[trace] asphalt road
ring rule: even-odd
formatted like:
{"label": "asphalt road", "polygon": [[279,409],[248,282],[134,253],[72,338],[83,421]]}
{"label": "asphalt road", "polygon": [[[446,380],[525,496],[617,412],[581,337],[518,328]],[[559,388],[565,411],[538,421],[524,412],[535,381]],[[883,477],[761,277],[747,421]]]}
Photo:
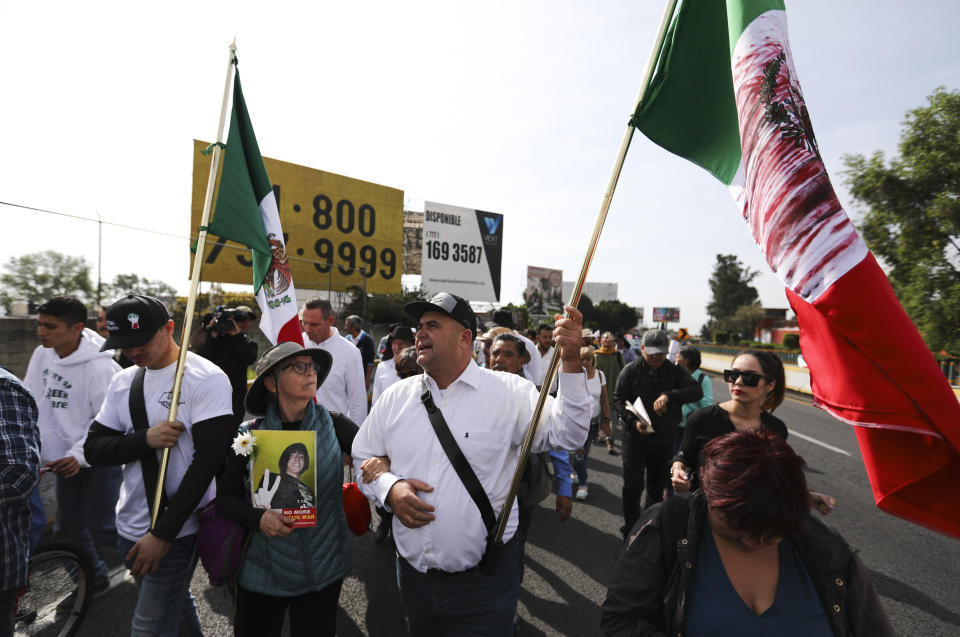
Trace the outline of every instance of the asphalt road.
{"label": "asphalt road", "polygon": [[[795,394],[776,411],[790,429],[789,443],[807,460],[809,488],[836,496],[838,508],[827,518],[861,554],[899,635],[960,635],[960,543],[879,511],[874,504],[852,428],[809,405],[809,398]],[[535,511],[527,548],[525,576],[519,604],[523,635],[598,635],[600,604],[605,594],[606,582],[620,551],[620,458],[595,447],[589,460],[590,494],[586,502],[575,504],[573,517],[562,524],[554,518],[552,496]],[[352,540],[354,568],[340,595],[339,635],[401,636],[406,633],[394,572],[394,554],[391,545],[376,545],[371,534]],[[136,590],[119,565],[113,575],[114,586],[94,600],[80,635],[97,636],[127,635]],[[205,635],[230,635],[231,600],[223,590],[207,586],[202,568],[197,569],[193,583]],[[718,401],[729,398],[726,385],[714,380],[714,391]],[[118,566],[120,558],[113,554],[110,561]]]}

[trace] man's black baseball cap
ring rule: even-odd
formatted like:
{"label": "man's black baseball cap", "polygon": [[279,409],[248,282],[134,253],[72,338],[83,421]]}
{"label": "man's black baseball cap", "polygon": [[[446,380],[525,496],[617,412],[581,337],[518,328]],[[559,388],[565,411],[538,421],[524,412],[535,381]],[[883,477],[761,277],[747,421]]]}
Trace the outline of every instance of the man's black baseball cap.
{"label": "man's black baseball cap", "polygon": [[471,330],[472,337],[476,339],[477,331],[477,318],[468,301],[458,296],[444,292],[435,295],[428,301],[421,301],[409,303],[404,307],[405,314],[418,321],[427,311],[436,311],[448,315],[466,328]]}
{"label": "man's black baseball cap", "polygon": [[167,309],[158,299],[148,296],[131,294],[109,306],[106,311],[106,325],[109,335],[100,350],[139,347],[147,343],[162,326],[166,325],[170,318]]}

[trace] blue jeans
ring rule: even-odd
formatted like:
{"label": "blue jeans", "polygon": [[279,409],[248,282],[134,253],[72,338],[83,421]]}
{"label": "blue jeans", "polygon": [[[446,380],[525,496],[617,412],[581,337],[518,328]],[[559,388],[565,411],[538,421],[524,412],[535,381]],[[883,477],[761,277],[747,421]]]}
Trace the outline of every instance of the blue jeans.
{"label": "blue jeans", "polygon": [[412,637],[468,637],[479,637],[512,635],[521,578],[522,544],[515,538],[504,546],[492,575],[488,578],[478,573],[448,574],[420,573],[401,557],[397,557],[397,574],[398,584],[406,609]]}
{"label": "blue jeans", "polygon": [[32,554],[42,537],[47,521],[45,510],[38,485],[31,493],[28,502],[31,513],[31,519],[29,533],[29,551]]}
{"label": "blue jeans", "polygon": [[593,440],[596,436],[599,429],[599,419],[592,419],[588,435],[581,452],[570,452],[570,463],[576,474],[580,485],[586,486],[588,481],[587,466],[587,460]]}
{"label": "blue jeans", "polygon": [[111,544],[117,541],[115,521],[116,515],[115,511],[122,479],[122,469],[119,465],[82,469],[73,477],[56,476],[57,513],[55,523],[55,532],[60,538],[75,543],[87,551],[93,562],[95,577],[107,577],[108,567],[99,557],[95,549],[94,542],[101,544]]}
{"label": "blue jeans", "polygon": [[[131,637],[150,636],[175,637],[179,635],[203,635],[189,585],[197,562],[197,555],[195,550],[196,534],[176,539],[171,545],[169,552],[161,561],[157,570],[146,576],[136,577],[139,592],[131,627]],[[118,547],[125,560],[127,568],[132,567],[134,561],[126,560],[126,556],[135,543],[121,536],[118,539]]]}

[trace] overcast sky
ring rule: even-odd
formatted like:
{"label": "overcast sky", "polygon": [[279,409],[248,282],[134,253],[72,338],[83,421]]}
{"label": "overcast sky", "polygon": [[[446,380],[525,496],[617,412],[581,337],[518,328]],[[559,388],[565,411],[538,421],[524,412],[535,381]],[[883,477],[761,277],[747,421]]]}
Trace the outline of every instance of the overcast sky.
{"label": "overcast sky", "polygon": [[[263,155],[401,189],[412,208],[427,200],[503,213],[505,230],[501,302],[520,302],[528,264],[563,269],[567,280],[576,276],[659,22],[664,2],[506,2],[458,3],[448,2],[258,3],[5,2],[0,8],[0,122],[0,201],[106,220],[175,235],[171,237],[103,226],[103,278],[131,271],[187,291],[192,139],[215,138],[229,43],[236,36],[245,95]],[[844,206],[858,218],[842,182],[843,154],[895,151],[905,111],[921,106],[935,87],[960,88],[960,2],[808,1],[787,3],[793,55],[822,153]],[[705,320],[709,277],[717,253],[732,253],[763,274],[755,281],[765,307],[787,307],[782,287],[763,262],[725,188],[704,171],[664,151],[639,134],[634,139],[588,281],[617,281],[622,301],[641,307],[680,306],[682,325],[697,331]],[[1,205],[0,259],[51,248],[97,262],[97,224]]]}

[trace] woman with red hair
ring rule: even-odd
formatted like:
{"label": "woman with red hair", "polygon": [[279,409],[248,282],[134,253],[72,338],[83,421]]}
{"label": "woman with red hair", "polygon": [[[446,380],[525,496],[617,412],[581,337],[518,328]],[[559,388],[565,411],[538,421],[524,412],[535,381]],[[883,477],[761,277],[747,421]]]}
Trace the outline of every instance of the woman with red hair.
{"label": "woman with red hair", "polygon": [[602,609],[602,627],[606,635],[758,635],[799,636],[894,635],[893,630],[861,560],[837,533],[810,515],[803,461],[781,437],[762,428],[734,432],[711,440],[704,449],[699,473],[701,489],[688,496],[676,496],[649,509],[628,537],[628,545],[615,568]]}

